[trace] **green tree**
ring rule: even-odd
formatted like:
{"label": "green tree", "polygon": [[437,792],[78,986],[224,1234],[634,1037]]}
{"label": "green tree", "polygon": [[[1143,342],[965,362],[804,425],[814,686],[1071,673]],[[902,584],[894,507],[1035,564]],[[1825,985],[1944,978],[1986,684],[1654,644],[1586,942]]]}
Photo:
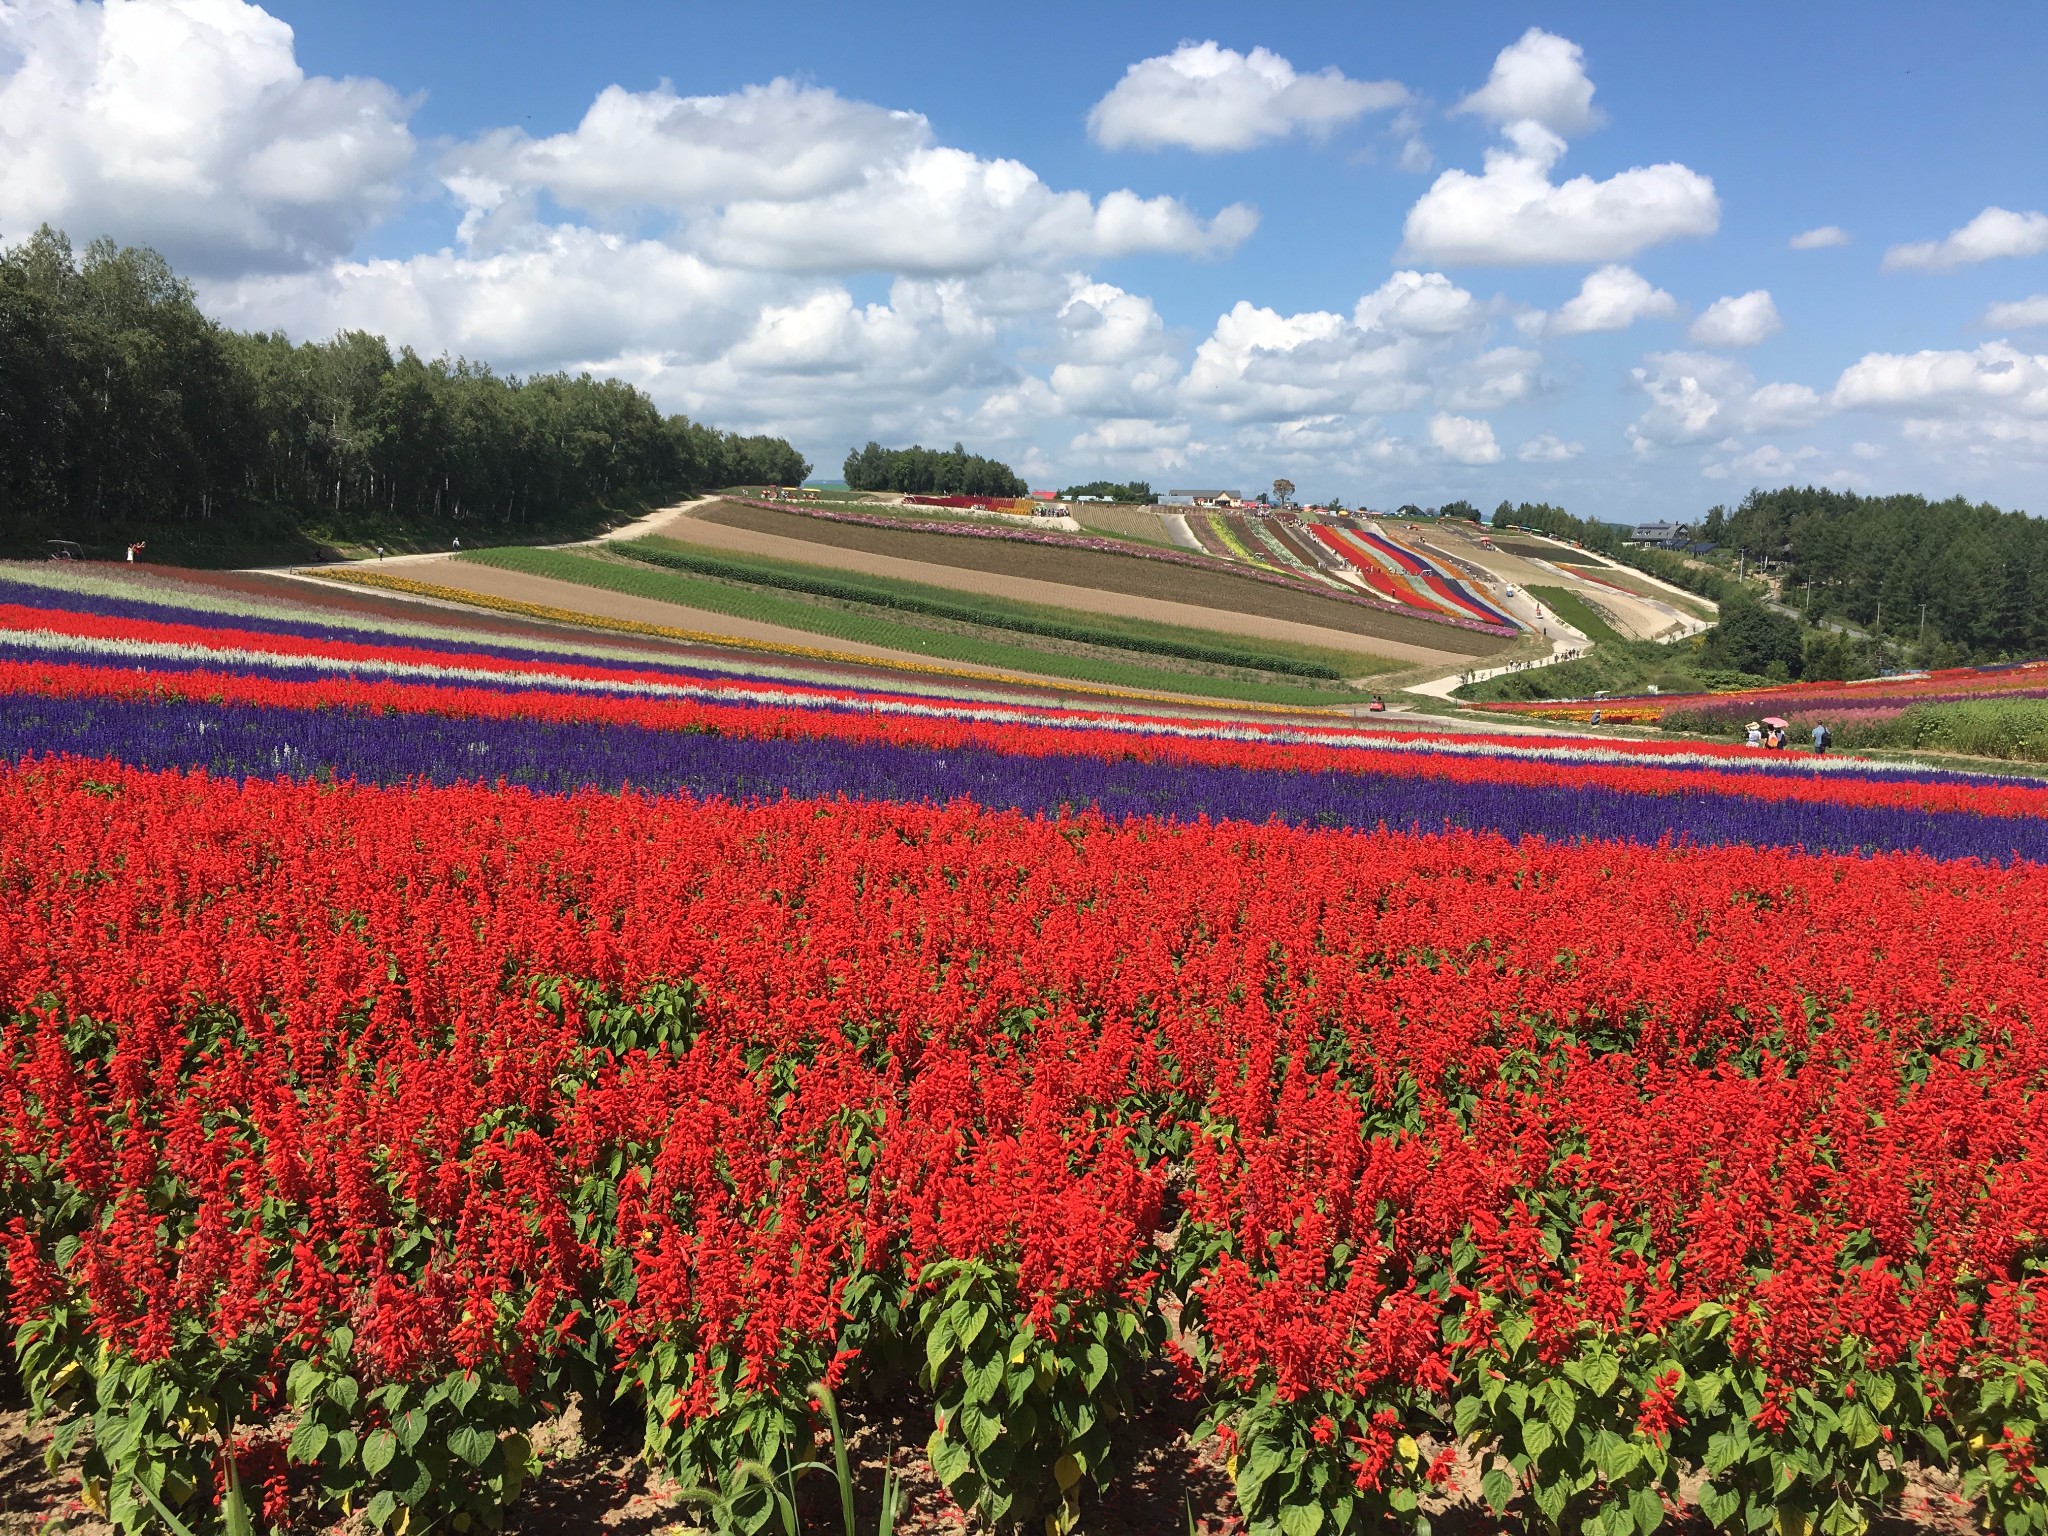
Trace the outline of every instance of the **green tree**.
{"label": "green tree", "polygon": [[929,450],[919,446],[891,450],[872,440],[862,448],[850,451],[843,465],[843,477],[850,490],[921,494],[1008,497],[1020,497],[1028,493],[1028,484],[1003,463],[967,452],[957,441],[950,451]]}
{"label": "green tree", "polygon": [[279,333],[233,333],[201,313],[190,287],[153,251],[97,241],[79,257],[63,235],[47,228],[0,253],[0,550],[37,553],[44,538],[70,538],[106,554],[134,538],[148,538],[155,553],[182,548],[247,553],[251,539],[285,542],[423,530],[511,534],[707,486],[800,482],[810,468],[783,438],[735,436],[661,413],[643,393],[622,382],[556,374],[516,379],[459,359],[425,359],[360,331],[297,346]]}
{"label": "green tree", "polygon": [[1060,494],[1063,499],[1076,499],[1085,497],[1102,498],[1116,503],[1145,505],[1156,504],[1157,496],[1148,482],[1138,481],[1119,483],[1096,481],[1065,488]]}
{"label": "green tree", "polygon": [[1705,635],[1701,658],[1708,666],[1758,675],[1774,675],[1773,668],[1790,680],[1800,676],[1805,659],[1799,622],[1772,609],[1745,592],[1734,591],[1721,601],[1718,623]]}

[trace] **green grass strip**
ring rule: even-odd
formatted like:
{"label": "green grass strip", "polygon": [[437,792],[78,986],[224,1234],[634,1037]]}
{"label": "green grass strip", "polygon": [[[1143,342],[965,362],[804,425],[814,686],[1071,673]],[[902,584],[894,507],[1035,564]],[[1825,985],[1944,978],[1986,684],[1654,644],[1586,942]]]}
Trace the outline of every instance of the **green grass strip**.
{"label": "green grass strip", "polygon": [[1567,623],[1578,629],[1594,642],[1620,643],[1627,638],[1614,629],[1594,608],[1577,595],[1566,589],[1552,586],[1531,586],[1526,589]]}
{"label": "green grass strip", "polygon": [[886,577],[828,569],[765,557],[706,550],[665,540],[633,540],[615,545],[616,552],[661,566],[814,596],[889,608],[901,612],[1066,641],[1214,665],[1334,681],[1393,669],[1395,664],[1376,657],[1277,642],[1265,642],[1144,620],[1090,614]]}
{"label": "green grass strip", "polygon": [[1334,705],[1356,697],[1347,690],[1177,671],[1047,650],[977,635],[930,629],[883,615],[852,612],[762,590],[621,561],[551,549],[510,547],[466,553],[459,559],[829,637],[847,642],[1003,670],[1122,687],[1254,703]]}

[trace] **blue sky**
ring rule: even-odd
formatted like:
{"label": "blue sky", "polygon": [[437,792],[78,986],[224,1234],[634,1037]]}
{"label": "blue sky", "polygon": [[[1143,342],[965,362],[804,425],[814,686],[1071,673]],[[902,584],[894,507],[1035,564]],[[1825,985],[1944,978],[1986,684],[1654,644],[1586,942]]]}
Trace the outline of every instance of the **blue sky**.
{"label": "blue sky", "polygon": [[165,248],[230,322],[317,337],[351,325],[519,372],[564,367],[620,375],[702,420],[789,435],[829,475],[855,443],[963,440],[1050,484],[1102,477],[1252,488],[1284,473],[1306,494],[1367,503],[1540,498],[1616,519],[1690,513],[1789,481],[1972,496],[2048,512],[2048,8],[2033,5],[1405,6],[919,6],[462,3],[0,0],[0,237],[51,223]]}

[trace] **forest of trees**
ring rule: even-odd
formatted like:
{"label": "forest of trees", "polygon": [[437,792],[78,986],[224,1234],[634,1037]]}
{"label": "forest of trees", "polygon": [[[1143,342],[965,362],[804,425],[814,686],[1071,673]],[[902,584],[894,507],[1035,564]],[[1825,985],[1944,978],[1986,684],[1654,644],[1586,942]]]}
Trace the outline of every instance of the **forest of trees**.
{"label": "forest of trees", "polygon": [[957,441],[950,451],[930,450],[916,445],[903,449],[887,449],[872,440],[862,448],[848,452],[842,475],[849,490],[938,495],[1020,497],[1027,494],[1029,485],[1004,463],[970,454]]}
{"label": "forest of trees", "polygon": [[154,251],[97,241],[78,257],[65,238],[49,229],[0,252],[0,553],[42,554],[45,539],[70,539],[103,556],[133,538],[150,540],[152,555],[224,558],[340,540],[500,536],[559,531],[693,489],[739,484],[800,484],[810,465],[782,438],[736,436],[661,412],[645,394],[625,383],[556,374],[516,379],[461,360],[426,360],[361,331],[296,346],[280,334],[237,334],[203,315],[188,284]]}
{"label": "forest of trees", "polygon": [[[1867,496],[1811,486],[1752,492],[1732,511],[1717,505],[1691,526],[1699,538],[1770,578],[1780,601],[1814,624],[1801,641],[1795,621],[1747,611],[1732,619],[1725,605],[1745,601],[1732,578],[1653,550],[1624,547],[1628,531],[1544,504],[1500,504],[1493,518],[1578,542],[1724,603],[1723,632],[1708,645],[1726,651],[1725,664],[1762,672],[1759,660],[1777,660],[1794,676],[1845,676],[1886,657],[1937,666],[2048,655],[2048,521],[1959,498],[1933,502],[1920,495]],[[1844,636],[1822,622],[1844,622],[1854,633]]]}
{"label": "forest of trees", "polygon": [[1126,483],[1097,481],[1068,487],[1060,492],[1061,499],[1070,500],[1085,497],[1101,499],[1120,504],[1137,505],[1155,505],[1158,499],[1148,482],[1135,481]]}
{"label": "forest of trees", "polygon": [[1919,495],[1872,496],[1808,487],[1751,492],[1732,513],[1717,507],[1702,522],[1702,536],[1746,554],[1751,567],[1769,560],[1787,603],[1818,618],[1838,618],[1915,648],[1930,664],[2036,656],[2048,651],[2048,522],[1958,498],[1933,503]]}

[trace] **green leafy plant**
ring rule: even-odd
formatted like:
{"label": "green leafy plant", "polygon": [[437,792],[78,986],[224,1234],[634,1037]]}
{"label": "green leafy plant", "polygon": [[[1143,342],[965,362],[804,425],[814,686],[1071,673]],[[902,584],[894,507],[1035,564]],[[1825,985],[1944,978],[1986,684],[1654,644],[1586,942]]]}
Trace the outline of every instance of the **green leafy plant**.
{"label": "green leafy plant", "polygon": [[925,1353],[924,1383],[934,1393],[936,1425],[927,1447],[932,1468],[957,1503],[1002,1527],[1043,1521],[1049,1533],[1078,1528],[1082,1484],[1107,1485],[1112,1449],[1111,1426],[1133,1410],[1130,1387],[1144,1351],[1143,1315],[1136,1307],[1056,1302],[1044,1322],[1035,1320],[1012,1293],[1014,1279],[979,1261],[950,1260],[927,1267],[916,1318]]}
{"label": "green leafy plant", "polygon": [[[752,1532],[762,1527],[752,1516],[755,1506],[766,1507],[770,1519],[776,1521],[782,1536],[800,1536],[802,1524],[796,1495],[800,1480],[810,1473],[828,1473],[834,1478],[845,1536],[859,1536],[855,1480],[847,1453],[847,1442],[831,1390],[822,1380],[812,1386],[812,1398],[825,1421],[833,1460],[830,1464],[814,1459],[790,1461],[778,1469],[756,1460],[737,1463],[720,1489],[696,1485],[682,1491],[683,1499],[705,1506],[720,1533]],[[892,1536],[903,1505],[902,1485],[892,1469],[884,1468],[875,1536]],[[756,1492],[760,1497],[750,1500],[743,1495]]]}

